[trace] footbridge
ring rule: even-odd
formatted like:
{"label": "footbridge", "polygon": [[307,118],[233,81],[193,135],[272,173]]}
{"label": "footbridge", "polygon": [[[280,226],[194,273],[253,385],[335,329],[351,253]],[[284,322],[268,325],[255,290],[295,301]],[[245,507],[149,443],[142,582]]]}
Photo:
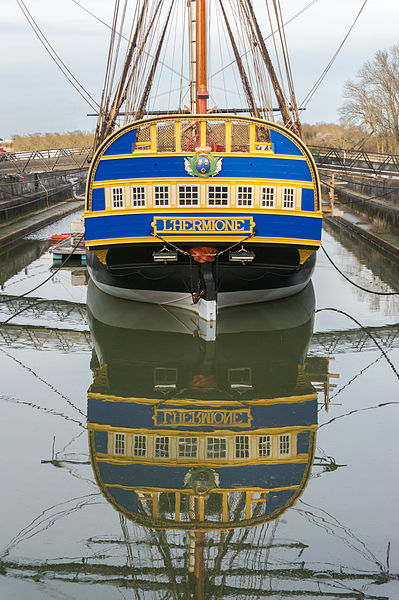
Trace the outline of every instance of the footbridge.
{"label": "footbridge", "polygon": [[[9,174],[43,172],[88,168],[93,150],[91,146],[83,147],[61,148],[15,152],[3,152],[0,156],[0,174]],[[339,171],[351,171],[368,174],[378,175],[399,176],[399,155],[379,153],[370,153],[357,149],[347,149],[335,147],[308,146],[312,153],[319,168],[332,168]]]}

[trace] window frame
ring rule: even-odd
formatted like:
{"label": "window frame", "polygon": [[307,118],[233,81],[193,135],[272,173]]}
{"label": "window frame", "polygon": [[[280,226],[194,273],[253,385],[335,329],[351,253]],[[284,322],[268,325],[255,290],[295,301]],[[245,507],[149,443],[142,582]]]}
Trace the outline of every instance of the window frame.
{"label": "window frame", "polygon": [[[251,439],[249,435],[235,435],[234,440],[234,456],[235,460],[247,460],[251,458]],[[246,449],[244,446],[244,452],[247,452],[247,456],[238,456],[237,453],[238,449],[237,444],[238,440],[241,439],[246,439]]]}
{"label": "window frame", "polygon": [[[284,186],[282,189],[282,193],[281,204],[283,210],[295,210],[295,203],[296,189],[297,188],[293,187]],[[292,192],[292,206],[284,206],[286,192]]]}
{"label": "window frame", "polygon": [[[148,444],[147,435],[139,434],[135,434],[133,435],[132,448],[132,453],[133,457],[139,458],[143,458],[147,457]],[[142,438],[144,441],[144,453],[142,454],[137,454],[136,451],[136,438]]]}
{"label": "window frame", "polygon": [[[229,208],[230,206],[230,196],[231,198],[230,189],[230,185],[220,184],[209,184],[211,185],[207,185],[206,192],[207,207],[220,209],[221,208]],[[210,204],[209,193],[211,188],[226,188],[227,190],[227,204]],[[224,198],[219,199],[222,201],[223,199]]]}
{"label": "window frame", "polygon": [[[131,208],[138,209],[146,208],[147,206],[147,202],[146,185],[131,185],[130,187],[131,201]],[[134,190],[139,188],[143,189],[144,197],[139,200],[144,201],[144,204],[137,206],[134,205],[135,200],[133,199]]]}
{"label": "window frame", "polygon": [[[254,186],[252,185],[237,185],[236,190],[236,206],[245,209],[250,208],[254,208],[255,198],[255,193]],[[239,204],[239,198],[240,188],[246,188],[246,189],[251,191],[251,203],[249,204]],[[247,200],[244,201],[248,201],[248,198]]]}
{"label": "window frame", "polygon": [[[171,456],[171,440],[170,436],[160,436],[156,435],[155,437],[154,435],[154,458],[170,458]],[[167,443],[167,455],[157,455],[157,441],[159,440],[168,440]]]}
{"label": "window frame", "polygon": [[[218,436],[209,436],[206,438],[205,451],[205,459],[210,461],[215,460],[227,460],[228,454],[228,441],[226,437]],[[211,440],[216,440],[219,442],[223,442],[224,444],[224,456],[212,456],[212,457],[208,455],[208,446]]]}
{"label": "window frame", "polygon": [[[199,442],[199,438],[194,436],[183,436],[177,438],[177,458],[180,459],[198,459]],[[195,441],[195,455],[191,455],[191,453],[188,457],[186,454],[181,454],[180,451],[180,442],[185,442],[188,440],[190,443]],[[193,446],[189,447],[192,448]]]}
{"label": "window frame", "polygon": [[[124,210],[126,206],[125,190],[124,186],[115,186],[111,187],[111,206],[112,210]],[[115,199],[114,196],[114,192],[117,190],[121,190],[121,196],[122,206],[115,206],[114,203]]]}
{"label": "window frame", "polygon": [[[177,206],[182,207],[199,207],[201,202],[200,193],[200,186],[196,184],[177,184]],[[194,189],[192,188],[196,188],[197,197],[196,199],[196,203],[192,203],[193,199],[194,198],[190,198],[191,204],[181,203],[180,192],[182,188],[184,189],[189,188]],[[184,198],[184,202],[187,201],[187,198]]]}
{"label": "window frame", "polygon": [[[277,439],[277,443],[278,457],[281,458],[286,458],[291,456],[292,454],[292,438],[290,434],[289,433],[287,434],[279,434]],[[281,438],[285,438],[284,437],[288,438],[288,452],[281,452]]]}
{"label": "window frame", "polygon": [[[260,207],[263,208],[276,208],[277,188],[276,186],[261,186],[260,195]],[[266,205],[267,199],[263,199],[263,192],[267,190],[273,190],[273,203],[270,207],[270,205]]]}
{"label": "window frame", "polygon": [[[126,456],[127,454],[127,437],[126,433],[120,432],[114,432],[113,445],[113,454],[117,456]],[[118,435],[123,441],[123,452],[117,452],[117,448],[120,443],[121,440],[118,441]]]}
{"label": "window frame", "polygon": [[[273,439],[271,435],[259,435],[258,438],[258,445],[257,443],[258,451],[258,457],[261,458],[271,458],[273,454]],[[263,445],[266,441],[266,445],[268,448],[268,453],[266,454],[261,453],[261,448],[264,449]]]}
{"label": "window frame", "polygon": [[[171,189],[170,184],[154,184],[153,187],[153,206],[157,208],[169,208],[171,205]],[[167,191],[167,204],[157,204],[156,193],[156,189],[159,188],[165,188]]]}

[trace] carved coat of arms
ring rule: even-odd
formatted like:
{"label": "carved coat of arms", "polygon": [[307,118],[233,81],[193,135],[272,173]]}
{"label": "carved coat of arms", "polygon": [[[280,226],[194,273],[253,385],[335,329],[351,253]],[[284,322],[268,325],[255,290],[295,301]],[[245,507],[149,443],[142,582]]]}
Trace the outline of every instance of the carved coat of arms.
{"label": "carved coat of arms", "polygon": [[197,177],[212,177],[218,174],[222,168],[222,158],[214,156],[210,154],[211,148],[207,146],[205,147],[197,147],[196,152],[193,156],[184,158],[185,169],[190,176]]}

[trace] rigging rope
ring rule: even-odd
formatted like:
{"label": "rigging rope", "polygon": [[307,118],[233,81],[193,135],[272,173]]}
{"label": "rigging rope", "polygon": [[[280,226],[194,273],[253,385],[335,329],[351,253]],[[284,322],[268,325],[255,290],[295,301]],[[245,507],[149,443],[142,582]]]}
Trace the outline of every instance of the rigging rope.
{"label": "rigging rope", "polygon": [[380,292],[375,290],[371,290],[364,287],[356,283],[352,280],[344,273],[340,269],[334,262],[325,249],[322,245],[321,248],[324,253],[329,261],[336,270],[350,283],[356,287],[368,293],[383,296],[391,296],[398,295],[399,293],[398,291],[392,292]]}
{"label": "rigging rope", "polygon": [[307,95],[304,99],[301,105],[302,110],[304,110],[315,93],[330,69],[335,60],[346,41],[353,29],[362,12],[366,5],[368,0],[364,0],[364,1],[355,19],[341,43],[324,70]]}
{"label": "rigging rope", "polygon": [[18,5],[30,26],[42,45],[60,70],[71,84],[74,88],[90,107],[95,111],[100,106],[97,102],[77,79],[62,60],[48,40],[27,8],[23,0],[16,0]]}

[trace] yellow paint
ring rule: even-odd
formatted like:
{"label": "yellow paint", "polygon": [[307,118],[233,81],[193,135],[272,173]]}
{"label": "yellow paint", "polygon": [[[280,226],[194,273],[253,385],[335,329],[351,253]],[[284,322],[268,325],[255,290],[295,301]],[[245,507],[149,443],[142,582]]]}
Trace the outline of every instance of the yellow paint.
{"label": "yellow paint", "polygon": [[170,217],[166,216],[158,217],[155,216],[151,224],[155,234],[161,234],[162,237],[168,237],[172,234],[181,232],[188,233],[198,232],[198,235],[207,233],[211,234],[218,235],[222,232],[229,232],[243,235],[251,235],[255,226],[252,216],[244,217],[214,217],[210,216],[186,217]]}
{"label": "yellow paint", "polygon": [[214,429],[210,432],[201,431],[171,430],[159,429],[118,427],[105,424],[100,424],[93,422],[87,422],[87,426],[88,430],[98,431],[121,432],[126,432],[139,435],[149,434],[153,434],[157,436],[164,436],[173,438],[182,437],[198,437],[200,438],[209,436],[213,437],[217,435],[225,436],[248,435],[264,435],[268,434],[275,435],[292,432],[313,431],[317,431],[317,424],[306,425],[273,427],[253,429],[245,433],[227,429]]}
{"label": "yellow paint", "polygon": [[[222,410],[178,409],[174,408],[167,410],[163,408],[159,409],[155,407],[154,413],[152,418],[155,426],[170,427],[180,425],[197,427],[207,425],[211,426],[218,425],[230,425],[236,427],[251,427],[252,417],[250,409],[245,408],[237,409],[230,408],[227,410]],[[162,422],[159,421],[162,414]]]}
{"label": "yellow paint", "polygon": [[[251,243],[274,243],[292,245],[311,246],[315,246],[319,247],[321,244],[321,240],[297,239],[255,237],[244,241],[246,244]],[[86,241],[86,246],[90,249],[97,246],[139,243],[154,243],[154,236],[148,236],[150,237],[126,238],[112,238],[97,240],[90,240]],[[188,236],[184,238],[184,242],[205,242],[209,243],[212,238],[201,236],[196,237]],[[239,236],[217,236],[217,242],[236,242],[240,241]],[[182,237],[174,236],[161,236],[163,237],[167,237],[169,242],[182,242]]]}
{"label": "yellow paint", "polygon": [[206,143],[206,136],[207,122],[205,121],[201,121],[200,128],[200,137],[201,141],[200,146],[204,147],[204,146],[208,145]]}
{"label": "yellow paint", "polygon": [[230,120],[227,120],[226,123],[226,154],[230,154],[231,152],[231,129],[232,129]]}
{"label": "yellow paint", "polygon": [[[99,161],[107,159],[103,155],[112,143],[127,132],[145,126],[151,125],[151,130],[156,129],[156,123],[174,121],[175,123],[188,120],[186,115],[173,115],[141,120],[124,126],[117,132],[113,134],[103,142],[97,150],[91,164],[87,185],[87,208],[91,211],[91,191],[94,180],[94,177]],[[319,211],[321,207],[320,181],[318,177],[314,159],[309,150],[298,137],[281,126],[261,119],[250,117],[235,115],[233,121],[244,122],[249,124],[266,126],[270,130],[276,131],[282,133],[298,147],[304,156],[298,157],[288,156],[289,160],[294,160],[298,158],[301,160],[305,159],[309,166],[312,178],[312,182],[316,190],[316,198]],[[226,121],[226,148],[231,150],[231,114],[217,116],[207,115],[204,121],[204,115],[190,115],[190,120],[201,122],[201,134],[206,130],[206,121]],[[276,156],[265,150],[265,158],[270,159]],[[151,142],[154,143],[154,137],[151,131]],[[247,153],[242,153],[242,156],[251,156]],[[233,153],[234,157],[241,153]],[[278,159],[284,156],[279,154]],[[259,157],[259,151],[255,154]],[[153,146],[153,151],[157,146]]]}
{"label": "yellow paint", "polygon": [[[317,399],[317,393],[312,393],[297,396],[279,397],[267,399],[246,400],[241,403],[243,407],[248,406],[268,404],[267,405],[286,403],[299,403]],[[162,406],[196,405],[201,406],[221,407],[226,406],[233,407],[235,401],[227,400],[199,400],[194,398],[180,399],[169,399],[162,401]],[[96,398],[104,402],[122,402],[142,404],[152,405],[156,406],[160,403],[159,399],[136,397],[123,397],[112,395],[108,395],[95,392],[88,392],[88,398]]]}
{"label": "yellow paint", "polygon": [[[144,494],[148,494],[154,491],[161,492],[177,493],[188,496],[193,496],[194,492],[190,489],[157,487],[153,486],[144,488],[142,487],[138,488],[133,486],[128,486],[120,484],[115,484],[103,482],[101,483],[108,488],[118,488],[130,491],[135,491],[137,495],[143,495],[143,499],[150,499],[147,497],[144,498]],[[240,492],[259,493],[265,493],[269,491],[276,491],[294,490],[299,488],[300,484],[298,485],[293,485],[282,487],[269,488],[253,487],[248,487],[220,488],[212,489],[210,493],[213,494],[226,494],[226,501],[228,493]]]}
{"label": "yellow paint", "polygon": [[106,259],[108,251],[108,249],[95,249],[94,252],[102,264],[106,265]]}
{"label": "yellow paint", "polygon": [[176,120],[175,125],[175,145],[176,151],[175,155],[181,152],[181,122]]}
{"label": "yellow paint", "polygon": [[313,249],[298,249],[299,254],[300,258],[300,264],[304,264],[304,263],[310,256],[314,251]]}
{"label": "yellow paint", "polygon": [[156,152],[157,145],[156,134],[156,124],[152,124],[151,127],[150,140],[151,138],[151,148],[152,152]]}
{"label": "yellow paint", "polygon": [[228,521],[228,493],[224,491],[223,493],[222,491],[223,496],[222,497],[222,521],[224,522]]}
{"label": "yellow paint", "polygon": [[177,492],[175,492],[175,519],[178,523],[180,520],[181,500],[181,492],[179,491]]}
{"label": "yellow paint", "polygon": [[250,153],[255,152],[255,148],[256,130],[256,126],[255,124],[251,124],[250,127]]}

